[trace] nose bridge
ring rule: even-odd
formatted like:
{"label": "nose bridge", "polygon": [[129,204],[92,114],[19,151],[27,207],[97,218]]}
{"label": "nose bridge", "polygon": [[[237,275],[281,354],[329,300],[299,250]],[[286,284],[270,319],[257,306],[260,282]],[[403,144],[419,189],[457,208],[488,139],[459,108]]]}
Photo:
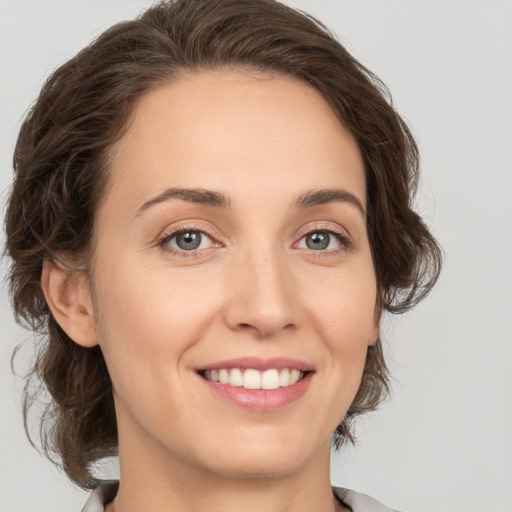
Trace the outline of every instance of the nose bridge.
{"label": "nose bridge", "polygon": [[230,302],[227,309],[227,320],[230,327],[238,329],[252,330],[262,337],[270,336],[295,324],[294,314],[295,310],[292,273],[288,263],[286,255],[280,246],[268,240],[262,241],[260,236],[260,242],[255,244],[249,242],[235,257],[230,270],[230,287],[231,291]]}

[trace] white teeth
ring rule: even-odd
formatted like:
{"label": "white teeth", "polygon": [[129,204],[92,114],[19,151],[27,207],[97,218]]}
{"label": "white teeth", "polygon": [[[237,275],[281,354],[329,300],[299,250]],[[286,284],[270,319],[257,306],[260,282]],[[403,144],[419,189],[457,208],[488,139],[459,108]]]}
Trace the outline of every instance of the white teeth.
{"label": "white teeth", "polygon": [[279,375],[279,384],[282,388],[283,387],[290,385],[290,373],[288,369],[289,368],[282,369]]}
{"label": "white teeth", "polygon": [[238,368],[230,369],[218,369],[206,370],[203,375],[205,379],[222,384],[254,390],[255,389],[277,389],[280,387],[285,387],[297,383],[305,374],[297,369],[293,369],[285,368],[280,370],[276,369],[271,369],[261,372],[255,369],[247,369],[244,371]]}
{"label": "white teeth", "polygon": [[299,380],[301,372],[297,369],[293,369],[290,373],[290,385],[292,385],[296,383]]}
{"label": "white teeth", "polygon": [[229,375],[228,370],[224,369],[220,369],[219,372],[219,382],[222,384],[228,384],[229,382]]}
{"label": "white teeth", "polygon": [[261,389],[261,374],[258,370],[252,369],[247,369],[244,373],[244,378],[243,387],[247,389]]}
{"label": "white teeth", "polygon": [[244,380],[244,378],[242,372],[237,368],[235,368],[230,371],[229,376],[229,385],[238,387],[243,386]]}
{"label": "white teeth", "polygon": [[265,371],[262,375],[261,381],[261,385],[262,389],[276,389],[280,387],[279,378],[279,374],[277,369],[271,369]]}

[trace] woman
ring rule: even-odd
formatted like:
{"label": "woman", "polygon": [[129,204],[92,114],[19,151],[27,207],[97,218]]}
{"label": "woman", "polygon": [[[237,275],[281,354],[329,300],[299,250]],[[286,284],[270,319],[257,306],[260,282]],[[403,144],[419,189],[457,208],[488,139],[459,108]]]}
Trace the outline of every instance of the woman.
{"label": "woman", "polygon": [[[411,206],[417,178],[417,149],[407,127],[386,100],[382,84],[358,62],[317,22],[273,0],[192,0],[161,3],[134,21],[116,25],[51,76],[21,128],[15,155],[16,176],[6,215],[7,249],[12,259],[11,288],[16,315],[47,337],[33,371],[42,378],[53,399],[44,421],[48,451],[56,451],[69,478],[84,488],[97,487],[84,509],[124,512],[135,510],[388,510],[370,498],[330,486],[329,448],[354,440],[350,424],[357,415],[375,408],[388,391],[387,372],[378,335],[382,311],[403,312],[427,295],[439,274],[440,248]],[[119,452],[121,483],[99,484],[92,472],[94,462]]]}

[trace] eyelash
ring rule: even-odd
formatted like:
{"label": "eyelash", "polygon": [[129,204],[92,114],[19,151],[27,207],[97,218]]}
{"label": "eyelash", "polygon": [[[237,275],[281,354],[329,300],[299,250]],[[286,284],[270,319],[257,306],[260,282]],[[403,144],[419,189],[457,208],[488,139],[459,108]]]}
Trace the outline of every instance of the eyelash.
{"label": "eyelash", "polygon": [[[336,255],[344,251],[349,250],[352,246],[352,242],[346,234],[332,227],[327,228],[319,226],[315,226],[314,228],[301,235],[299,242],[295,242],[294,245],[298,244],[306,236],[316,233],[326,233],[335,237],[341,246],[336,249],[327,251],[321,250],[316,251],[312,249],[308,250],[315,257],[321,258]],[[189,232],[198,232],[207,236],[211,239],[213,244],[217,243],[214,237],[209,234],[205,231],[195,226],[183,226],[163,235],[158,241],[158,246],[164,251],[182,257],[193,257],[205,249],[187,251],[183,250],[177,250],[167,245],[175,236]]]}
{"label": "eyelash", "polygon": [[314,250],[310,249],[308,252],[314,257],[319,258],[334,256],[338,255],[343,252],[351,249],[352,243],[347,234],[334,227],[323,227],[320,225],[315,225],[313,229],[309,230],[300,237],[299,241],[294,244],[294,245],[300,242],[306,236],[316,233],[326,233],[336,238],[339,243],[339,248],[328,250]]}
{"label": "eyelash", "polygon": [[189,232],[198,232],[207,235],[215,244],[215,240],[213,236],[209,235],[206,231],[195,226],[183,226],[174,230],[169,233],[164,234],[158,241],[158,246],[164,251],[180,257],[191,257],[196,256],[205,249],[188,251],[182,250],[177,250],[167,245],[173,238],[181,234]]}

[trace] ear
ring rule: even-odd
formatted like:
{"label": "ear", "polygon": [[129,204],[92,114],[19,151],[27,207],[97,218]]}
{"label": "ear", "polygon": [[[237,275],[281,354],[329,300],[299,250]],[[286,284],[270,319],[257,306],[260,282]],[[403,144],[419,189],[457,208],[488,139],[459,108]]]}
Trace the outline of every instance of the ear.
{"label": "ear", "polygon": [[94,322],[92,297],[88,283],[85,276],[67,270],[55,262],[45,261],[42,268],[41,284],[46,300],[55,319],[59,325],[73,341],[82,346],[90,348],[98,344]]}

